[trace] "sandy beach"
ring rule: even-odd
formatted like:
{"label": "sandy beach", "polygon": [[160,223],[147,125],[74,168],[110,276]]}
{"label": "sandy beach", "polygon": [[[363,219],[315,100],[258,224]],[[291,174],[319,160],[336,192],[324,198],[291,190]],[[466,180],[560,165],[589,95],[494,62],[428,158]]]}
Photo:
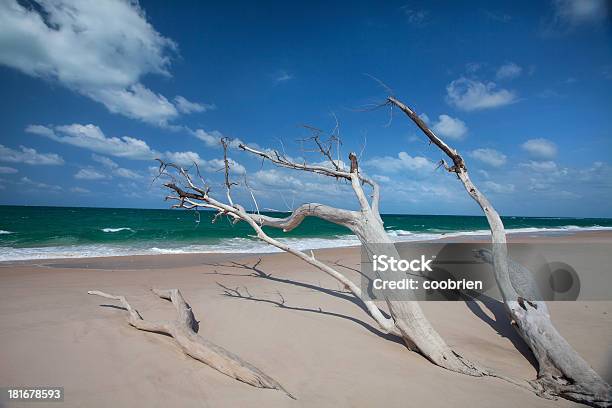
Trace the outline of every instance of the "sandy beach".
{"label": "sandy beach", "polygon": [[[503,381],[491,378],[474,378],[443,370],[407,348],[397,339],[380,333],[373,321],[334,280],[289,254],[253,255],[197,254],[44,260],[0,264],[0,385],[5,386],[53,385],[65,387],[65,402],[48,406],[87,407],[120,407],[147,406],[202,407],[237,406],[245,407],[426,406],[438,407],[457,406],[491,407],[495,406],[564,407],[577,405],[565,400],[550,401]],[[433,325],[457,352],[500,373],[520,379],[532,379],[537,374],[527,348],[510,325],[501,304],[475,307],[464,302],[423,302],[422,306]],[[236,381],[184,355],[169,336],[138,331],[127,324],[125,312],[112,301],[86,295],[88,290],[96,289],[126,296],[144,317],[156,320],[173,318],[172,304],[158,299],[149,290],[153,288],[180,288],[200,323],[200,335],[232,351],[268,373],[298,398],[294,401],[279,391],[258,389]],[[549,302],[552,318],[560,332],[606,381],[612,381],[612,302]],[[317,258],[335,264],[355,280],[359,277],[349,268],[359,268],[359,250],[355,248],[315,250]],[[513,240],[612,242],[611,232],[586,232],[574,234],[534,238],[514,235]],[[243,297],[227,296],[237,290]],[[28,406],[24,402],[8,406]]]}

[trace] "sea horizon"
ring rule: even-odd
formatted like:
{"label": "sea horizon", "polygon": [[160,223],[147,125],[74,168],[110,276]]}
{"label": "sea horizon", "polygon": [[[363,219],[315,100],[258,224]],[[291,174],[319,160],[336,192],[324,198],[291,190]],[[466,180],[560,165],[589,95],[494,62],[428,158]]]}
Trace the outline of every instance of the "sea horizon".
{"label": "sea horizon", "polygon": [[[253,231],[244,223],[233,224],[223,217],[212,224],[214,213],[207,211],[179,211],[171,209],[38,206],[1,205],[0,210],[0,261],[18,261],[40,259],[77,258],[141,255],[195,253],[271,253],[279,251],[254,237]],[[476,235],[489,235],[489,229],[485,217],[468,215],[382,214],[386,231],[395,242],[403,242],[432,240],[457,236]],[[358,246],[360,241],[346,228],[315,218],[307,218],[297,229],[286,233],[273,229],[266,229],[267,233],[301,250]],[[560,234],[594,230],[612,230],[612,218],[506,216],[502,217],[508,233],[541,234]],[[284,215],[290,212],[271,212],[267,214]]]}

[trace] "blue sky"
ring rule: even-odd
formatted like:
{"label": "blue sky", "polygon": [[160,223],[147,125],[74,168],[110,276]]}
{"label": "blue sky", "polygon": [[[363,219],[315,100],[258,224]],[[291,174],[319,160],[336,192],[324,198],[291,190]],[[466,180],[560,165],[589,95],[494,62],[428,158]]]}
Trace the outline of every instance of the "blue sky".
{"label": "blue sky", "polygon": [[[165,208],[164,192],[151,181],[154,156],[184,164],[198,162],[213,185],[218,185],[221,153],[215,139],[223,135],[263,147],[280,148],[281,142],[290,156],[318,162],[322,159],[300,149],[297,140],[309,135],[303,123],[331,132],[338,120],[343,158],[351,150],[362,152],[362,169],[381,183],[383,213],[479,214],[455,177],[434,168],[441,156],[405,117],[387,108],[367,109],[385,100],[386,92],[371,76],[381,79],[401,99],[425,117],[433,129],[465,155],[472,177],[504,215],[612,217],[611,144],[612,130],[612,37],[609,4],[601,0],[563,0],[532,2],[309,2],[307,6],[291,2],[142,2],[57,0],[36,2],[7,0],[0,4],[0,87],[2,94],[0,145],[0,204]],[[233,150],[234,178],[243,181],[245,172],[261,207],[286,210],[302,202],[315,201],[354,207],[348,186],[332,180],[274,168]],[[239,188],[236,196],[249,208],[251,199]]]}

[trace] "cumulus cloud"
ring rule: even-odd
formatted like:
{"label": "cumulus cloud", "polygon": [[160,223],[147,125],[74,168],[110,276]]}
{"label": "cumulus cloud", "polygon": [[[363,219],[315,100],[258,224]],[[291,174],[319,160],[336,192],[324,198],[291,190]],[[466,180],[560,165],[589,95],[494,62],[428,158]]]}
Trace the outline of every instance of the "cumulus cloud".
{"label": "cumulus cloud", "polygon": [[374,180],[380,183],[387,183],[391,182],[391,178],[387,176],[384,175],[374,174],[372,177]]}
{"label": "cumulus cloud", "polygon": [[411,156],[403,151],[398,153],[397,157],[386,156],[384,157],[376,157],[365,162],[365,166],[374,168],[382,172],[390,173],[405,170],[415,171],[420,170],[431,170],[435,168],[435,165],[427,158],[420,156]]}
{"label": "cumulus cloud", "polygon": [[349,187],[345,184],[333,183],[327,177],[310,173],[306,174],[302,172],[283,169],[274,168],[270,169],[262,169],[249,176],[249,181],[250,185],[255,191],[257,198],[264,197],[271,197],[271,192],[277,192],[288,208],[292,208],[295,206],[288,203],[296,199],[307,201],[314,200],[320,200],[324,197],[332,202],[337,201],[339,196],[344,196],[342,192],[346,192]]}
{"label": "cumulus cloud", "polygon": [[[225,165],[223,159],[216,159],[206,160],[200,157],[198,153],[190,151],[180,152],[170,152],[168,151],[163,154],[164,159],[168,161],[183,167],[188,167],[197,164],[200,170],[213,173],[224,169]],[[231,173],[243,174],[247,171],[242,165],[230,158],[228,160]]]}
{"label": "cumulus cloud", "polygon": [[449,104],[461,110],[470,111],[494,108],[511,104],[517,101],[517,94],[513,91],[502,89],[498,89],[494,82],[483,82],[462,77],[451,82],[446,88],[447,92],[446,99]]}
{"label": "cumulus cloud", "polygon": [[178,152],[174,152],[166,151],[163,155],[166,160],[173,163],[183,167],[187,167],[193,165],[194,163],[200,166],[204,165],[205,161],[200,157],[198,153],[190,151]]}
{"label": "cumulus cloud", "polygon": [[93,154],[92,157],[93,160],[101,164],[109,171],[114,175],[119,177],[131,179],[137,179],[142,177],[141,175],[129,169],[120,167],[117,163],[110,159],[110,158]]}
{"label": "cumulus cloud", "polygon": [[223,136],[223,134],[216,130],[210,131],[206,131],[202,129],[196,129],[193,133],[194,136],[204,142],[206,146],[211,147],[220,147],[220,140]]}
{"label": "cumulus cloud", "polygon": [[14,174],[18,172],[18,170],[12,167],[0,166],[0,174]]}
{"label": "cumulus cloud", "polygon": [[520,167],[526,168],[536,172],[547,172],[551,173],[558,172],[558,168],[557,164],[553,161],[530,161],[528,162],[519,164]]}
{"label": "cumulus cloud", "polygon": [[20,146],[18,151],[0,144],[0,161],[12,163],[23,163],[33,165],[63,165],[64,161],[62,157],[53,153],[38,153],[35,149],[22,146]]}
{"label": "cumulus cloud", "polygon": [[91,124],[84,125],[78,124],[55,126],[29,125],[26,129],[27,132],[47,137],[57,142],[71,145],[87,149],[94,152],[119,157],[142,160],[149,160],[155,158],[156,152],[149,147],[145,141],[128,136],[118,137],[107,137],[98,126]]}
{"label": "cumulus cloud", "polygon": [[547,139],[541,138],[534,138],[536,139],[531,139],[522,144],[521,147],[533,157],[541,159],[551,159],[555,157],[557,153],[557,148],[555,144],[551,141]]}
{"label": "cumulus cloud", "polygon": [[101,172],[97,170],[90,168],[83,168],[85,169],[80,169],[74,176],[74,178],[84,180],[101,180],[110,178],[108,175]]}
{"label": "cumulus cloud", "polygon": [[464,137],[468,130],[468,129],[464,122],[456,118],[454,118],[444,114],[438,116],[438,120],[433,126],[433,130],[438,134],[444,137],[456,140],[460,140]]}
{"label": "cumulus cloud", "polygon": [[43,190],[46,192],[56,193],[63,190],[62,186],[56,185],[52,185],[40,182],[34,181],[27,177],[23,177],[19,180],[21,184],[32,189]]}
{"label": "cumulus cloud", "polygon": [[512,184],[502,184],[496,183],[492,181],[486,181],[485,183],[484,181],[485,190],[494,193],[513,193],[515,190],[515,186]]}
{"label": "cumulus cloud", "polygon": [[[61,126],[53,126],[31,125],[27,127],[25,131],[47,137],[58,142],[86,149],[96,153],[121,158],[136,160],[153,160],[157,157],[184,167],[189,167],[195,163],[204,171],[217,171],[225,166],[220,159],[204,160],[198,153],[191,151],[182,151],[176,152],[170,151],[160,152],[153,149],[144,141],[136,138],[126,136],[120,137],[107,137],[100,128],[92,124],[84,125],[76,124]],[[129,178],[141,178],[139,174],[129,169],[122,168],[110,158],[94,154],[91,158],[111,171],[108,175]],[[233,172],[244,173],[246,168],[230,159]],[[2,148],[5,147],[0,145],[0,160],[2,160]],[[80,176],[88,176],[92,173],[84,172]]]}
{"label": "cumulus cloud", "polygon": [[513,62],[509,62],[499,67],[496,73],[496,79],[512,79],[517,77],[521,75],[522,71],[522,67]]}
{"label": "cumulus cloud", "polygon": [[571,31],[571,30],[580,26],[601,24],[608,18],[610,11],[609,1],[604,0],[554,0],[552,15],[546,23],[545,30],[546,34]]}
{"label": "cumulus cloud", "polygon": [[175,99],[176,106],[165,97],[145,87],[140,80],[149,73],[169,77],[170,57],[178,47],[172,40],[163,36],[147,21],[145,13],[136,2],[119,0],[97,1],[92,2],[69,0],[43,1],[29,8],[14,0],[0,1],[0,63],[31,76],[55,81],[102,104],[112,112],[154,124],[164,124],[178,116],[180,112],[186,113],[202,111],[206,106],[190,102],[180,96]]}
{"label": "cumulus cloud", "polygon": [[507,159],[506,155],[494,149],[486,148],[480,148],[474,150],[470,152],[470,156],[488,165],[495,167],[501,167],[506,163]]}
{"label": "cumulus cloud", "polygon": [[[212,159],[205,162],[205,170],[211,172],[216,172],[222,169],[224,169],[225,165],[224,161],[221,159]],[[228,161],[231,172],[238,174],[243,174],[247,172],[244,166],[230,158]]]}
{"label": "cumulus cloud", "polygon": [[187,114],[195,112],[203,112],[217,108],[214,104],[204,104],[200,103],[192,102],[188,100],[182,96],[176,96],[174,100],[176,107],[179,111],[179,112]]}
{"label": "cumulus cloud", "polygon": [[170,120],[178,116],[175,106],[162,95],[154,92],[142,85],[138,83],[122,88],[107,88],[83,92],[95,100],[104,104],[110,112],[121,114],[128,117],[142,120],[149,123],[161,125],[165,124]]}

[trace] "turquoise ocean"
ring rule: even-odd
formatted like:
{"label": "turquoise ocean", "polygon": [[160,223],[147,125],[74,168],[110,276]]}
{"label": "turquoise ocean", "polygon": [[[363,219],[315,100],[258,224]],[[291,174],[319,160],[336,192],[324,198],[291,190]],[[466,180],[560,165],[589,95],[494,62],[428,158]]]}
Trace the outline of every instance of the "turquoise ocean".
{"label": "turquoise ocean", "polygon": [[[58,207],[0,206],[0,261],[78,257],[110,256],[177,253],[259,253],[276,252],[276,249],[255,238],[249,226],[244,223],[233,224],[226,219],[220,219],[211,225],[212,213],[206,212],[197,213],[181,210],[86,208]],[[397,241],[413,241],[465,234],[479,235],[488,233],[486,219],[476,216],[421,215],[398,215],[388,214],[382,216],[388,233]],[[347,229],[318,219],[309,218],[298,228],[288,233],[273,229],[266,230],[273,236],[280,238],[302,250],[357,245],[358,241]],[[502,217],[508,232],[560,234],[583,230],[612,229],[612,219],[577,218]],[[274,213],[275,217],[287,215],[282,213]]]}

